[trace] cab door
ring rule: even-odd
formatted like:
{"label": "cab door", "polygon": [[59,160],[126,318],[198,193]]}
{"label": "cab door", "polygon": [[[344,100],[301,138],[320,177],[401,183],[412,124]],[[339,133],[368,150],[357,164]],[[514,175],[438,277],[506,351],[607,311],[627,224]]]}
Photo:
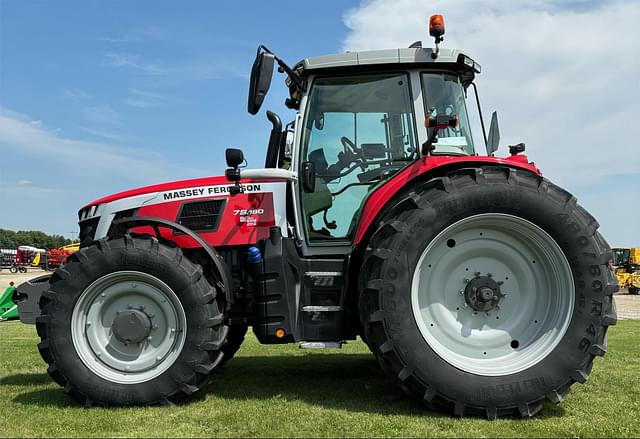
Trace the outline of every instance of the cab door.
{"label": "cab door", "polygon": [[348,76],[331,76],[315,78],[307,101],[301,134],[300,169],[305,161],[313,163],[315,170],[315,190],[310,193],[299,187],[302,224],[307,245],[314,246],[350,244],[358,222],[361,205],[369,193],[398,171],[414,160],[417,154],[417,145],[410,85],[408,73],[394,72]]}

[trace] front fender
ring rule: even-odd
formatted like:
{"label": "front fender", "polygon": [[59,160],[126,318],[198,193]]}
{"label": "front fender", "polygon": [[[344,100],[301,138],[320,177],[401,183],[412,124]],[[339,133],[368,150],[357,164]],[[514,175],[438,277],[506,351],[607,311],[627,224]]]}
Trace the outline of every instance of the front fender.
{"label": "front fender", "polygon": [[213,264],[221,284],[220,287],[224,290],[227,306],[233,302],[233,285],[231,275],[228,268],[219,252],[207,244],[197,233],[182,225],[172,221],[160,218],[152,217],[130,217],[114,221],[110,235],[114,235],[118,236],[125,233],[129,229],[133,227],[150,226],[156,230],[156,233],[159,237],[158,227],[163,227],[172,229],[178,231],[187,235],[199,244],[199,245],[205,252]]}

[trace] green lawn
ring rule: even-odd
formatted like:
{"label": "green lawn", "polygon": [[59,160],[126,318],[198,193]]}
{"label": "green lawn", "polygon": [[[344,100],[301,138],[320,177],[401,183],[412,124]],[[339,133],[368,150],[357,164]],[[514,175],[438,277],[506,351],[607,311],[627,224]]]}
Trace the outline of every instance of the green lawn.
{"label": "green lawn", "polygon": [[236,357],[220,372],[213,376],[206,397],[189,405],[170,408],[82,409],[48,378],[37,350],[35,328],[15,322],[0,322],[0,436],[122,436],[271,436],[474,436],[535,436],[640,436],[640,430],[640,321],[624,321],[610,329],[609,352],[604,359],[597,360],[588,384],[574,386],[568,398],[559,406],[547,405],[542,415],[529,420],[504,420],[458,419],[432,412],[407,399],[383,376],[362,342],[349,343],[341,350],[304,352],[295,346],[260,346],[253,337],[249,337]]}

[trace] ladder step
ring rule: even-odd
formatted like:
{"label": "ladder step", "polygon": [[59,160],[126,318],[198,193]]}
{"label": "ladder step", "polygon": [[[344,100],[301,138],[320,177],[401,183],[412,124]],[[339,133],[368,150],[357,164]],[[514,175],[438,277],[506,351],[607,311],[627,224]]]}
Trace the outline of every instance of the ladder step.
{"label": "ladder step", "polygon": [[327,271],[323,272],[319,271],[307,271],[309,272],[305,272],[305,276],[310,277],[338,277],[343,275],[343,272],[333,271]]}
{"label": "ladder step", "polygon": [[342,307],[340,306],[305,306],[301,309],[305,312],[337,312],[342,311]]}
{"label": "ladder step", "polygon": [[332,348],[337,349],[341,348],[343,343],[339,341],[331,341],[321,342],[318,341],[314,342],[303,342],[299,345],[301,349],[327,349]]}

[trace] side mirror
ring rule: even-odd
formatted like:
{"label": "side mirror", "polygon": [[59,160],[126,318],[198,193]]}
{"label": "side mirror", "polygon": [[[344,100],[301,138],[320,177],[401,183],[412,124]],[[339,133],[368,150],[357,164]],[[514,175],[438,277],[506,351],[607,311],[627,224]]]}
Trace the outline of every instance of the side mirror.
{"label": "side mirror", "polygon": [[238,149],[231,148],[227,148],[225,152],[226,162],[228,167],[232,168],[236,168],[244,162],[244,158],[242,150]]}
{"label": "side mirror", "polygon": [[492,156],[497,150],[499,145],[500,137],[497,115],[496,110],[492,114],[489,132],[487,142],[487,155]]}
{"label": "side mirror", "polygon": [[313,162],[307,161],[302,163],[301,175],[301,179],[303,190],[307,193],[311,193],[315,191],[315,185],[316,175],[315,166]]}
{"label": "side mirror", "polygon": [[248,99],[248,112],[254,115],[259,111],[269,89],[272,77],[274,64],[274,55],[263,51],[262,46],[260,46],[255,60],[252,67],[250,79],[250,83]]}

